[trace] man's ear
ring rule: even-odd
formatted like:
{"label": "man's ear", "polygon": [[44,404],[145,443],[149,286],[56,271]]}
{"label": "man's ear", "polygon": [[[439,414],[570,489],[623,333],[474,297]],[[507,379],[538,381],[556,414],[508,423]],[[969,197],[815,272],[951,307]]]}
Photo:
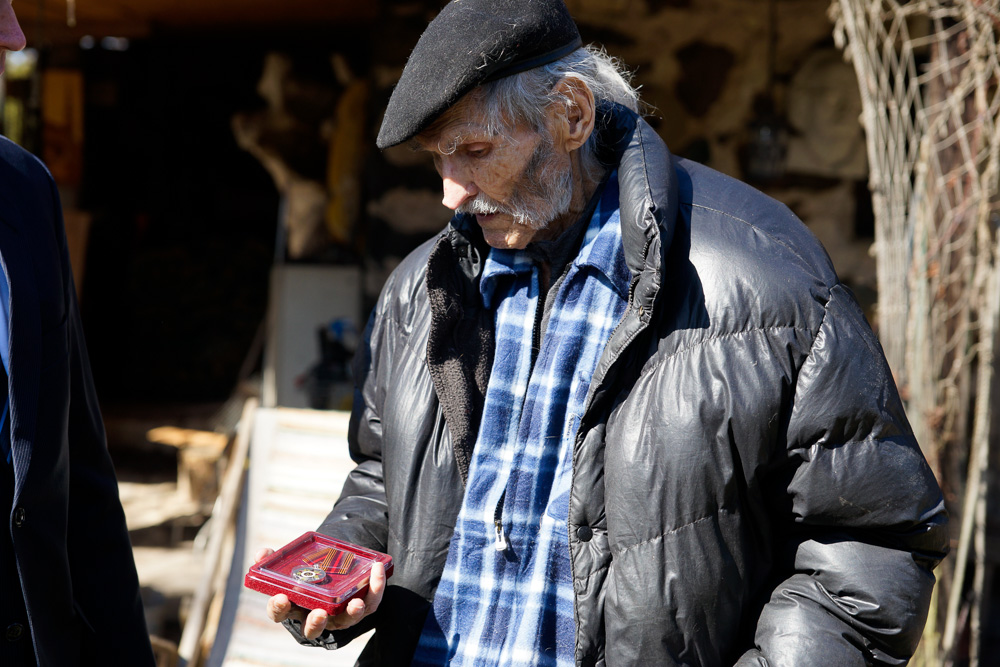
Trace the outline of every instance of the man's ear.
{"label": "man's ear", "polygon": [[568,77],[556,83],[556,89],[561,98],[550,110],[554,117],[556,127],[553,136],[562,142],[565,151],[570,152],[583,146],[593,131],[595,123],[595,101],[593,93],[589,87],[579,79]]}

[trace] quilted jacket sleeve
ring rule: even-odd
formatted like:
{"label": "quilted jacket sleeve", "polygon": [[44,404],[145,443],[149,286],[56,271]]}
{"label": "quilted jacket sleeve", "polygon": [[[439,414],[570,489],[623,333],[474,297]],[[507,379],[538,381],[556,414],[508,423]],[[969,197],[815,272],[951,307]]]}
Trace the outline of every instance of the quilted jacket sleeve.
{"label": "quilted jacket sleeve", "polygon": [[934,581],[932,570],[946,553],[946,515],[941,492],[913,437],[879,345],[852,296],[839,285],[832,290],[822,324],[798,377],[787,435],[787,501],[790,508],[789,547],[779,579],[758,621],[754,649],[743,656],[737,665],[904,665],[915,649],[926,618]]}
{"label": "quilted jacket sleeve", "polygon": [[353,364],[353,369],[356,385],[348,438],[351,457],[358,464],[348,476],[340,498],[318,531],[343,540],[382,552],[387,551],[387,511],[382,464],[381,400],[378,380],[380,359],[391,366],[391,352],[383,346],[382,338],[386,336],[387,318],[380,317],[380,307],[372,314]]}

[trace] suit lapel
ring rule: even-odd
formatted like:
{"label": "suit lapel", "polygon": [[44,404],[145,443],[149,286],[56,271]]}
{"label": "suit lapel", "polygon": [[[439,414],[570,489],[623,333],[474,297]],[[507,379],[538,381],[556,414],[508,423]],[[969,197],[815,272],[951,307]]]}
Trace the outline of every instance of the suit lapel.
{"label": "suit lapel", "polygon": [[10,368],[8,386],[10,401],[10,429],[15,479],[14,500],[16,504],[22,482],[26,475],[30,464],[35,433],[39,384],[41,327],[33,265],[27,241],[15,224],[18,220],[17,211],[0,207],[0,255],[10,294]]}

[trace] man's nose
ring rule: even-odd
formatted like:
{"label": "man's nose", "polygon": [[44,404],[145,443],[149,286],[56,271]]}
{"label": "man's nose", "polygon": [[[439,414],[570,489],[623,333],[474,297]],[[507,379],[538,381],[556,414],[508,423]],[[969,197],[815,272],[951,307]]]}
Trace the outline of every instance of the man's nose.
{"label": "man's nose", "polygon": [[464,168],[449,156],[443,156],[438,165],[438,170],[443,182],[443,204],[454,211],[468,199],[477,195],[478,191],[469,171]]}
{"label": "man's nose", "polygon": [[444,194],[442,202],[445,206],[451,209],[456,209],[469,198],[474,196],[477,192],[474,186],[471,182],[456,178],[453,176],[443,175],[443,190]]}
{"label": "man's nose", "polygon": [[6,49],[12,51],[18,51],[24,48],[26,44],[25,36],[19,24],[11,4],[9,0],[0,0],[0,49]]}

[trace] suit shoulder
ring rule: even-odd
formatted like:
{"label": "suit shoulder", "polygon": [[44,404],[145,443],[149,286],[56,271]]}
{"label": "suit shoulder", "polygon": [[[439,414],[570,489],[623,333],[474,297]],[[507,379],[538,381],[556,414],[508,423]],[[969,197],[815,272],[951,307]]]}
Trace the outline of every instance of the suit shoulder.
{"label": "suit shoulder", "polygon": [[48,219],[55,219],[57,212],[57,200],[54,182],[47,168],[38,158],[5,137],[0,136],[0,214],[9,224],[20,225],[19,220],[24,221],[33,220],[40,215]]}
{"label": "suit shoulder", "polygon": [[51,182],[51,175],[41,160],[6,137],[0,135],[0,168],[9,176],[20,176],[32,181]]}

